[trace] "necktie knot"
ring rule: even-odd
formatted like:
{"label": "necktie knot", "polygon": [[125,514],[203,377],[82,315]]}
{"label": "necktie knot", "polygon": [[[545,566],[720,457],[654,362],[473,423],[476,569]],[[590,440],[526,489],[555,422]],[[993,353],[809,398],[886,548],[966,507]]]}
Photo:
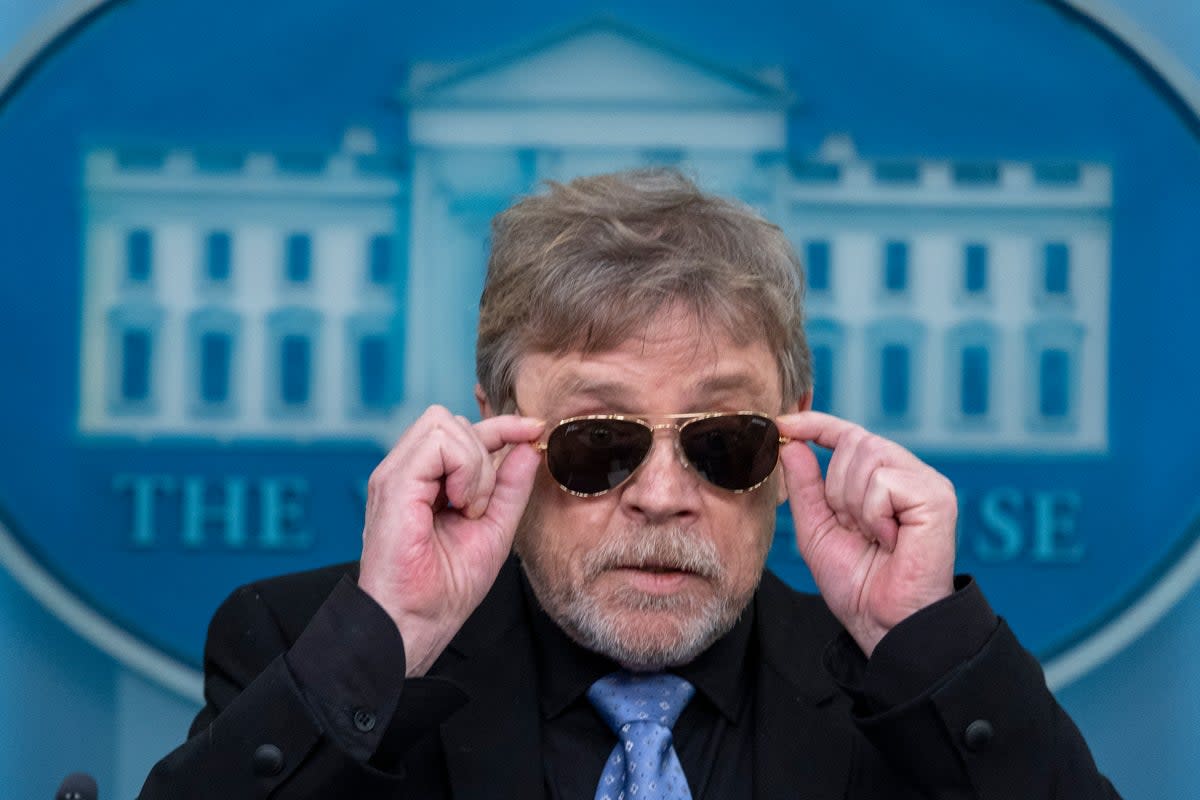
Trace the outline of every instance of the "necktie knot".
{"label": "necktie knot", "polygon": [[695,688],[685,679],[667,673],[639,674],[622,671],[600,678],[589,689],[588,698],[612,730],[619,734],[624,725],[636,722],[652,722],[671,729],[678,718],[695,693]]}
{"label": "necktie knot", "polygon": [[690,800],[690,791],[672,743],[671,729],[696,690],[684,679],[664,673],[638,674],[621,671],[597,680],[588,691],[588,698],[609,727],[617,734],[619,740],[604,767],[595,796],[596,800]]}

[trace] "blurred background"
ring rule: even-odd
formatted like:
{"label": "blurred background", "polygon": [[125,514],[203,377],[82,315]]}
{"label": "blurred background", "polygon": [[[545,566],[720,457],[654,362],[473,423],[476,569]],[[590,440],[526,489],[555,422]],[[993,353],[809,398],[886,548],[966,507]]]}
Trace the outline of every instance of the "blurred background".
{"label": "blurred background", "polygon": [[[819,3],[675,4],[525,2],[502,11],[477,3],[411,12],[374,2],[261,3],[250,9],[193,0],[100,3],[0,0],[0,361],[6,368],[0,416],[0,795],[47,799],[69,771],[94,773],[105,797],[134,797],[151,765],[181,741],[200,702],[198,673],[205,622],[224,594],[249,579],[356,557],[366,475],[406,422],[434,401],[471,414],[473,328],[490,216],[541,180],[641,164],[676,163],[709,187],[749,201],[783,227],[806,259],[818,405],[902,441],[954,479],[961,492],[960,561],[1036,654],[1104,771],[1127,798],[1200,797],[1199,684],[1190,661],[1200,651],[1198,389],[1191,358],[1200,323],[1188,310],[1200,291],[1191,232],[1200,203],[1200,6],[1184,0],[951,4]],[[810,586],[783,514],[771,565],[795,585]]]}

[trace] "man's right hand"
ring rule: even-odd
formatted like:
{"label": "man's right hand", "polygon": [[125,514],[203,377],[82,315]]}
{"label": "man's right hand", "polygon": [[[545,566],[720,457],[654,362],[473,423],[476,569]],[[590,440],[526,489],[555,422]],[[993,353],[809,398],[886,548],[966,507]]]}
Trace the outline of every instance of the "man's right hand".
{"label": "man's right hand", "polygon": [[407,677],[423,676],[485,596],[510,552],[514,534],[529,498],[540,457],[530,444],[542,434],[544,421],[511,415],[491,417],[475,425],[439,406],[432,406],[407,430],[369,479],[359,586],[376,600],[394,620],[404,640]]}

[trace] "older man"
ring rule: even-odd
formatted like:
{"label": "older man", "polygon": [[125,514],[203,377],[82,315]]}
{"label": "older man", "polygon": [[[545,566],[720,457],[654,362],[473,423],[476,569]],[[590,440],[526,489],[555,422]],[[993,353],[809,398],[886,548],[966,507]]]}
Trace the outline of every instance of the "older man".
{"label": "older man", "polygon": [[[674,171],[586,177],[524,199],[498,217],[480,315],[477,368],[480,423],[432,407],[407,430],[371,477],[360,562],[256,583],[238,590],[214,616],[206,653],[206,704],[184,745],[155,766],[142,797],[577,798],[1115,798],[1078,733],[1045,687],[1040,670],[968,578],[954,579],[955,494],[950,482],[907,451],[844,420],[810,411],[810,363],[802,326],[802,268],[781,232],[744,207],[703,193]],[[816,580],[821,597],[797,595],[764,569],[778,504],[790,499],[799,550]],[[824,476],[809,443],[833,451]]]}

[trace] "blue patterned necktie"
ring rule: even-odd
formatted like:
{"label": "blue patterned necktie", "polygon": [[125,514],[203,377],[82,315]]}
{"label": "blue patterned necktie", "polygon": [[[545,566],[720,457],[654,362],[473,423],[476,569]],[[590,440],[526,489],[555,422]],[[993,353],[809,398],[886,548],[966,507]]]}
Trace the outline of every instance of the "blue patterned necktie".
{"label": "blue patterned necktie", "polygon": [[695,692],[694,686],[682,678],[665,673],[637,674],[621,671],[599,679],[589,689],[588,698],[619,739],[603,769],[594,800],[691,800],[690,790],[672,742],[671,728]]}

